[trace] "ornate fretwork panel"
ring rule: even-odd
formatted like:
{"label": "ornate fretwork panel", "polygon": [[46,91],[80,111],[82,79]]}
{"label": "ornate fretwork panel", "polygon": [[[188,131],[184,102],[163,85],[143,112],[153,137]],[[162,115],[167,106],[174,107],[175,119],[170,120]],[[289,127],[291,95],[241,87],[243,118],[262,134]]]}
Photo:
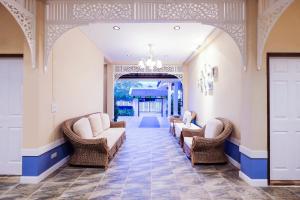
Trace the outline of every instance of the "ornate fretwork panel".
{"label": "ornate fretwork panel", "polygon": [[113,69],[114,75],[113,74],[114,80],[120,79],[119,78],[122,76],[127,74],[136,73],[149,73],[153,74],[158,73],[170,74],[175,76],[182,81],[183,79],[183,69],[181,66],[175,65],[165,65],[161,68],[155,68],[152,70],[151,70],[148,68],[142,69],[137,65],[113,65]]}
{"label": "ornate fretwork panel", "polygon": [[263,54],[265,45],[268,37],[274,25],[278,19],[286,9],[294,0],[259,0],[259,6],[258,27],[258,31],[257,58],[258,70],[260,70],[262,66],[263,60]]}
{"label": "ornate fretwork panel", "polygon": [[35,67],[36,58],[35,37],[35,0],[0,0],[0,3],[2,3],[4,7],[8,8],[7,9],[15,19],[21,28],[24,33],[26,39],[28,43],[30,50],[33,67]]}
{"label": "ornate fretwork panel", "polygon": [[47,61],[49,54],[56,40],[64,33],[70,29],[79,26],[97,22],[183,22],[197,22],[215,26],[227,32],[235,41],[240,50],[244,61],[246,60],[246,53],[245,14],[245,0],[47,0],[46,30],[45,63]]}

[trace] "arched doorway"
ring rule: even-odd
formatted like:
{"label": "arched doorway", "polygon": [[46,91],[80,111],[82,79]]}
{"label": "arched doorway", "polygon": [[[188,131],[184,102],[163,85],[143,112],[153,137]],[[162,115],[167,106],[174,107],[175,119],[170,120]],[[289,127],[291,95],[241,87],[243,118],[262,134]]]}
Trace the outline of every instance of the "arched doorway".
{"label": "arched doorway", "polygon": [[183,111],[183,86],[181,80],[172,74],[160,73],[131,73],[123,75],[114,81],[114,120],[125,120],[130,127],[135,126],[149,128],[159,128],[168,126],[168,117],[171,115],[181,115]]}

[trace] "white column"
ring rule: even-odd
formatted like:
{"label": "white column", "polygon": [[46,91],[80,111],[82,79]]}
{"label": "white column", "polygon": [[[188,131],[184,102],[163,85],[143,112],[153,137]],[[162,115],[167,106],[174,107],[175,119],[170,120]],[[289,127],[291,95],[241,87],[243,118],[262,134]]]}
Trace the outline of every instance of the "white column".
{"label": "white column", "polygon": [[178,115],[178,86],[179,88],[178,82],[175,82],[174,85],[173,100],[173,115]]}
{"label": "white column", "polygon": [[134,97],[133,102],[134,116],[138,116],[138,100],[139,99],[135,98]]}
{"label": "white column", "polygon": [[167,106],[168,112],[168,116],[171,116],[171,97],[172,87],[172,83],[168,83],[168,102]]}

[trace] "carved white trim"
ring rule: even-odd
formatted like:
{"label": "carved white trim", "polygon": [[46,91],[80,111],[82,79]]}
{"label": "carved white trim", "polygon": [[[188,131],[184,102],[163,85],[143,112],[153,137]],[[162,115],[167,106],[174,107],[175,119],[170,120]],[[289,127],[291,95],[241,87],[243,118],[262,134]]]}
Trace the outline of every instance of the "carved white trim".
{"label": "carved white trim", "polygon": [[46,17],[45,58],[45,67],[50,53],[50,52],[56,40],[67,31],[75,27],[91,23],[102,22],[178,22],[197,22],[218,27],[228,33],[235,41],[240,51],[243,58],[244,64],[246,64],[246,37],[245,0],[71,0],[47,0]]}
{"label": "carved white trim", "polygon": [[156,68],[156,67],[152,70],[148,68],[142,69],[137,65],[134,64],[130,65],[126,64],[124,65],[113,65],[113,75],[114,81],[119,79],[122,76],[127,74],[136,73],[140,73],[145,74],[149,73],[153,74],[157,73],[170,74],[175,76],[180,80],[182,81],[183,79],[183,70],[182,66],[174,65],[165,65],[161,68]]}
{"label": "carved white trim", "polygon": [[282,14],[294,0],[260,0],[259,3],[258,25],[258,31],[257,35],[258,35],[257,41],[258,39],[257,46],[257,70],[261,70],[263,63],[263,54],[267,39],[273,27],[279,18]]}
{"label": "carved white trim", "polygon": [[4,7],[8,10],[15,19],[21,28],[24,34],[29,46],[31,55],[32,64],[33,68],[35,68],[36,60],[36,45],[35,41],[36,37],[35,38],[36,33],[35,24],[36,24],[35,15],[35,0],[22,0],[24,1],[18,0],[0,0],[0,3],[2,3]]}

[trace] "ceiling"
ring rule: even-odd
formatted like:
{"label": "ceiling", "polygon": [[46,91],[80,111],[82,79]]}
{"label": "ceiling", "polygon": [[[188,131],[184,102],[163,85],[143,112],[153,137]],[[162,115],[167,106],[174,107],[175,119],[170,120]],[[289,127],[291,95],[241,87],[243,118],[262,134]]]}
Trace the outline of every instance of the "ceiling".
{"label": "ceiling", "polygon": [[[114,63],[137,63],[140,59],[145,58],[149,55],[149,51],[148,44],[152,44],[153,46],[154,57],[162,60],[163,63],[174,64],[182,64],[205,40],[214,29],[214,27],[197,23],[132,23],[113,24],[109,23],[98,23],[96,24],[91,24],[80,28],[96,45],[104,54],[108,60]],[[120,27],[120,30],[113,30],[114,25]],[[180,26],[180,30],[174,30],[174,26]]]}

